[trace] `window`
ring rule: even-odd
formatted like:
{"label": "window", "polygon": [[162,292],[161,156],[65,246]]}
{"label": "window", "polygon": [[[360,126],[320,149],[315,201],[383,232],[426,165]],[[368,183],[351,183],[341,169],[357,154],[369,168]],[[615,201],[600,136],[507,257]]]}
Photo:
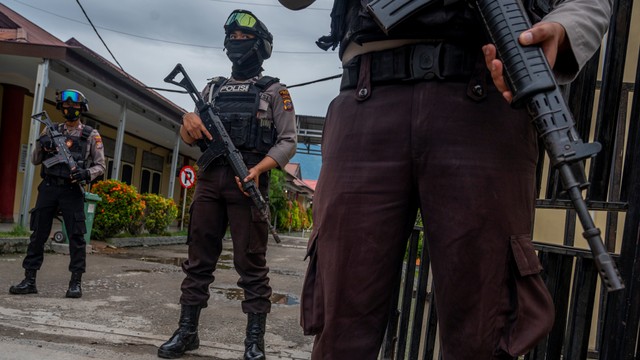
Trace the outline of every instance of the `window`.
{"label": "window", "polygon": [[122,164],[121,173],[121,181],[124,182],[129,185],[132,185],[133,171],[133,165],[125,163]]}
{"label": "window", "polygon": [[[133,171],[133,165],[128,163],[122,163],[120,170],[120,175],[121,179],[116,179],[122,181],[131,186],[132,181]],[[112,179],[113,173],[113,159],[106,158],[106,176],[108,179]],[[102,176],[97,178],[94,182],[104,179],[104,176]]]}
{"label": "window", "polygon": [[141,172],[140,193],[150,193],[159,194],[160,192],[161,181],[165,158],[159,155],[144,151],[142,155],[142,167]]}
{"label": "window", "polygon": [[158,194],[160,193],[161,177],[160,173],[152,170],[143,168],[141,174],[140,193],[151,193]]}

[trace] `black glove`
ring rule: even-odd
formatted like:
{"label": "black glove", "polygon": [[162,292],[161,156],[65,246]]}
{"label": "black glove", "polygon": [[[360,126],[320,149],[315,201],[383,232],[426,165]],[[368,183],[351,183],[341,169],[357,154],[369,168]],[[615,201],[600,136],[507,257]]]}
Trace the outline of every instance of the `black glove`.
{"label": "black glove", "polygon": [[38,140],[44,152],[52,152],[56,150],[55,146],[51,138],[47,134],[43,134]]}
{"label": "black glove", "polygon": [[71,172],[71,179],[75,181],[81,182],[82,181],[90,181],[91,177],[90,175],[90,171],[86,169],[76,169]]}

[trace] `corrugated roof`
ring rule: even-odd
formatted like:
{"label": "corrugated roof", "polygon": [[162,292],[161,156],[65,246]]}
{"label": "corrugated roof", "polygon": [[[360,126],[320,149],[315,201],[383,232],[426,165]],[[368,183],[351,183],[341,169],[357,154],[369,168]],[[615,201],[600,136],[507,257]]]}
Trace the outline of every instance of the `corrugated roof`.
{"label": "corrugated roof", "polygon": [[[35,45],[42,45],[60,47],[66,48],[67,46],[64,42],[49,33],[12,10],[0,2],[0,28],[8,30],[15,30],[22,29],[26,35],[26,42]],[[2,39],[2,41],[15,41],[17,40],[6,39]]]}
{"label": "corrugated roof", "polygon": [[155,100],[158,105],[166,106],[176,113],[182,114],[185,110],[180,107],[154,90],[149,88],[143,83],[106,59],[94,51],[84,45],[74,38],[68,39],[66,44],[70,46],[70,51],[88,60],[90,63],[98,65],[101,69],[105,70],[113,76],[122,80],[126,83],[130,83],[138,92],[140,96],[147,97]]}

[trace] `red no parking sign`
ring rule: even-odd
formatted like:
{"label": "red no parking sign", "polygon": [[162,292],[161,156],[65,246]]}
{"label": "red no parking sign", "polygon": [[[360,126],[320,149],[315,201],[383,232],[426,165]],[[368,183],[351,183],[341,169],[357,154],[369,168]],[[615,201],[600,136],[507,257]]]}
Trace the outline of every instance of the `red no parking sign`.
{"label": "red no parking sign", "polygon": [[196,175],[195,170],[192,166],[188,166],[188,165],[183,167],[180,171],[179,178],[180,176],[180,182],[183,188],[187,189],[192,187],[195,183],[196,179]]}
{"label": "red no parking sign", "polygon": [[195,169],[191,166],[186,165],[180,171],[179,175],[181,186],[185,189],[183,199],[182,211],[182,215],[180,223],[180,229],[182,230],[183,228],[185,211],[187,194],[187,190],[195,185],[196,179],[196,174]]}

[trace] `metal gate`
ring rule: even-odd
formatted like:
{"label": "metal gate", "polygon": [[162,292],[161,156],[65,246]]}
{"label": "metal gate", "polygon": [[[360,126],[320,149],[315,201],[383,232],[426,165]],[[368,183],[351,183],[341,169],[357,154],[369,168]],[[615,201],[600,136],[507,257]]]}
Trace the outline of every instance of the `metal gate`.
{"label": "metal gate", "polygon": [[[574,360],[589,359],[612,360],[640,360],[639,318],[640,314],[640,49],[628,49],[638,54],[635,83],[624,83],[623,78],[629,39],[633,0],[614,0],[614,11],[603,55],[602,82],[597,81],[598,67],[601,54],[596,54],[566,92],[570,107],[577,122],[577,129],[583,139],[594,139],[602,144],[602,151],[590,161],[589,179],[591,183],[586,195],[589,211],[606,212],[606,225],[602,228],[606,247],[617,262],[626,287],[620,291],[608,293],[601,287],[590,251],[574,247],[576,217],[570,201],[560,194],[559,179],[553,171],[544,171],[549,165],[541,161],[538,170],[538,209],[561,209],[565,211],[565,229],[562,245],[535,243],[544,270],[545,281],[553,297],[556,310],[555,324],[551,332],[538,346],[525,356],[524,360]],[[412,260],[405,264],[396,289],[395,299],[380,356],[383,359],[438,360],[437,321],[429,273],[429,257],[425,247],[420,258],[420,267]],[[416,227],[409,240],[408,259],[416,259],[422,229]],[[598,88],[599,92],[597,111],[594,104]],[[624,228],[621,234],[617,230],[620,222]],[[595,321],[597,325],[594,332],[591,325]],[[595,124],[591,123],[596,109]],[[591,338],[595,345],[589,346]]]}

